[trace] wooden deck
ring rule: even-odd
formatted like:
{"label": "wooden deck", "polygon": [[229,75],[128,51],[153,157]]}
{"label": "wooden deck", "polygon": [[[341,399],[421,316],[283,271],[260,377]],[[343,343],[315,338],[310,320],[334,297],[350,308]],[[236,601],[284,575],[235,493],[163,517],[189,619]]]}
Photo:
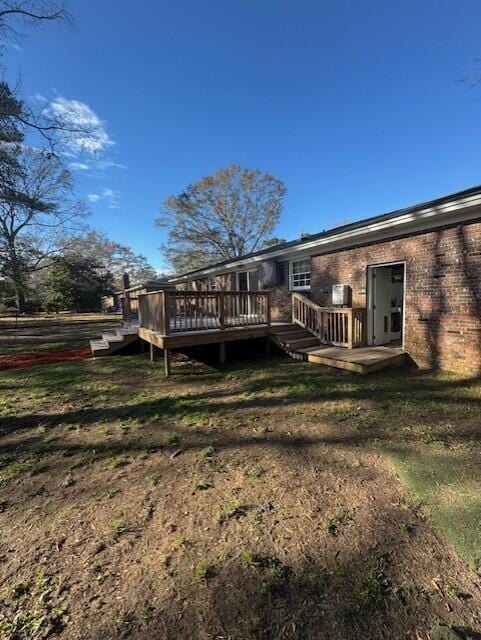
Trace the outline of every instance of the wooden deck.
{"label": "wooden deck", "polygon": [[307,360],[314,363],[334,367],[363,374],[367,374],[382,369],[402,365],[406,362],[407,354],[400,346],[367,346],[354,349],[348,349],[341,347],[332,347],[328,346],[314,347],[299,350],[300,353],[304,353]]}
{"label": "wooden deck", "polygon": [[[365,309],[320,307],[301,294],[293,294],[292,322],[271,322],[270,292],[218,291],[156,291],[140,295],[135,299],[124,299],[124,322],[135,331],[139,338],[150,345],[150,356],[152,360],[156,359],[159,348],[163,353],[166,376],[170,373],[170,350],[212,344],[219,344],[219,363],[225,362],[227,342],[262,338],[266,338],[266,352],[272,341],[293,358],[364,374],[384,368],[403,365],[407,356],[401,347],[391,345],[371,347],[362,346],[365,342]],[[93,351],[102,356],[100,346],[93,343]]]}
{"label": "wooden deck", "polygon": [[138,334],[140,338],[162,349],[171,349],[211,344],[263,337],[268,337],[270,333],[269,325],[265,324],[237,327],[229,327],[222,330],[218,328],[193,330],[177,332],[166,335],[156,331],[142,327],[138,327]]}

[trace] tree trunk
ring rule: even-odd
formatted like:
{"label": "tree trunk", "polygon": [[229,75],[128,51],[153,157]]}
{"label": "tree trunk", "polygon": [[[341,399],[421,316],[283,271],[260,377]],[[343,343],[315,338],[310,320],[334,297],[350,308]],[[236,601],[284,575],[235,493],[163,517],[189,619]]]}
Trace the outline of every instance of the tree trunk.
{"label": "tree trunk", "polygon": [[19,313],[24,313],[26,310],[26,302],[24,290],[22,288],[18,288],[15,284],[17,306]]}
{"label": "tree trunk", "polygon": [[25,275],[22,270],[20,260],[19,260],[14,246],[10,246],[9,251],[9,260],[10,264],[8,269],[10,277],[14,287],[18,311],[23,314],[26,310],[26,284]]}

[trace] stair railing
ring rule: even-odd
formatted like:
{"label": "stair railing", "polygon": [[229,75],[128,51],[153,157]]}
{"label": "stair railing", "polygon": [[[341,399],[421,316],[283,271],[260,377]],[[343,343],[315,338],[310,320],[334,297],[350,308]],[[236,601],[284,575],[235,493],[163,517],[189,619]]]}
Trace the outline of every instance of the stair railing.
{"label": "stair railing", "polygon": [[322,344],[327,344],[335,346],[340,346],[352,349],[363,345],[365,341],[365,309],[361,308],[327,307],[321,307],[304,295],[296,292],[292,294],[292,322],[306,329],[318,338]]}

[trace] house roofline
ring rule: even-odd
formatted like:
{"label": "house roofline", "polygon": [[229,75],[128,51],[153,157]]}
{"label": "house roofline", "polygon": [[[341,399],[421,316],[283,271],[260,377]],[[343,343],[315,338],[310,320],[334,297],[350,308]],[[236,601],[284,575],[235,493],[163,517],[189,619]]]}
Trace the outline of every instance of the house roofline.
{"label": "house roofline", "polygon": [[[452,213],[481,204],[481,186],[477,186],[414,205],[367,218],[359,221],[286,242],[251,253],[219,262],[170,278],[169,282],[174,283],[197,277],[207,276],[217,272],[222,269],[228,270],[240,266],[247,261],[259,262],[264,256],[274,257],[280,255],[310,251],[315,252],[317,246],[326,252],[325,246],[332,243],[333,249],[346,248],[351,244],[355,244],[363,233],[389,235],[390,230],[397,232],[400,227],[406,228],[419,226],[421,232],[436,224],[432,224],[434,218],[442,218],[445,213]],[[342,248],[335,245],[339,242],[346,244]]]}

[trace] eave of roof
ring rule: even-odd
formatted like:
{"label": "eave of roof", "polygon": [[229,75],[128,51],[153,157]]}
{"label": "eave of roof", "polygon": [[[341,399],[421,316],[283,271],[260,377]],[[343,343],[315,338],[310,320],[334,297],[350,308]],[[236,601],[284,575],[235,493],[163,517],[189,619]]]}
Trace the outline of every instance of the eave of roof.
{"label": "eave of roof", "polygon": [[169,282],[178,282],[198,276],[208,275],[209,272],[216,271],[223,268],[228,268],[244,261],[272,254],[287,253],[291,250],[300,247],[315,245],[317,241],[325,241],[331,238],[338,237],[382,223],[387,223],[426,210],[431,211],[431,218],[438,212],[432,211],[450,203],[481,195],[481,184],[473,187],[414,205],[367,218],[331,229],[290,241],[278,244],[258,251],[222,261],[170,278]]}

